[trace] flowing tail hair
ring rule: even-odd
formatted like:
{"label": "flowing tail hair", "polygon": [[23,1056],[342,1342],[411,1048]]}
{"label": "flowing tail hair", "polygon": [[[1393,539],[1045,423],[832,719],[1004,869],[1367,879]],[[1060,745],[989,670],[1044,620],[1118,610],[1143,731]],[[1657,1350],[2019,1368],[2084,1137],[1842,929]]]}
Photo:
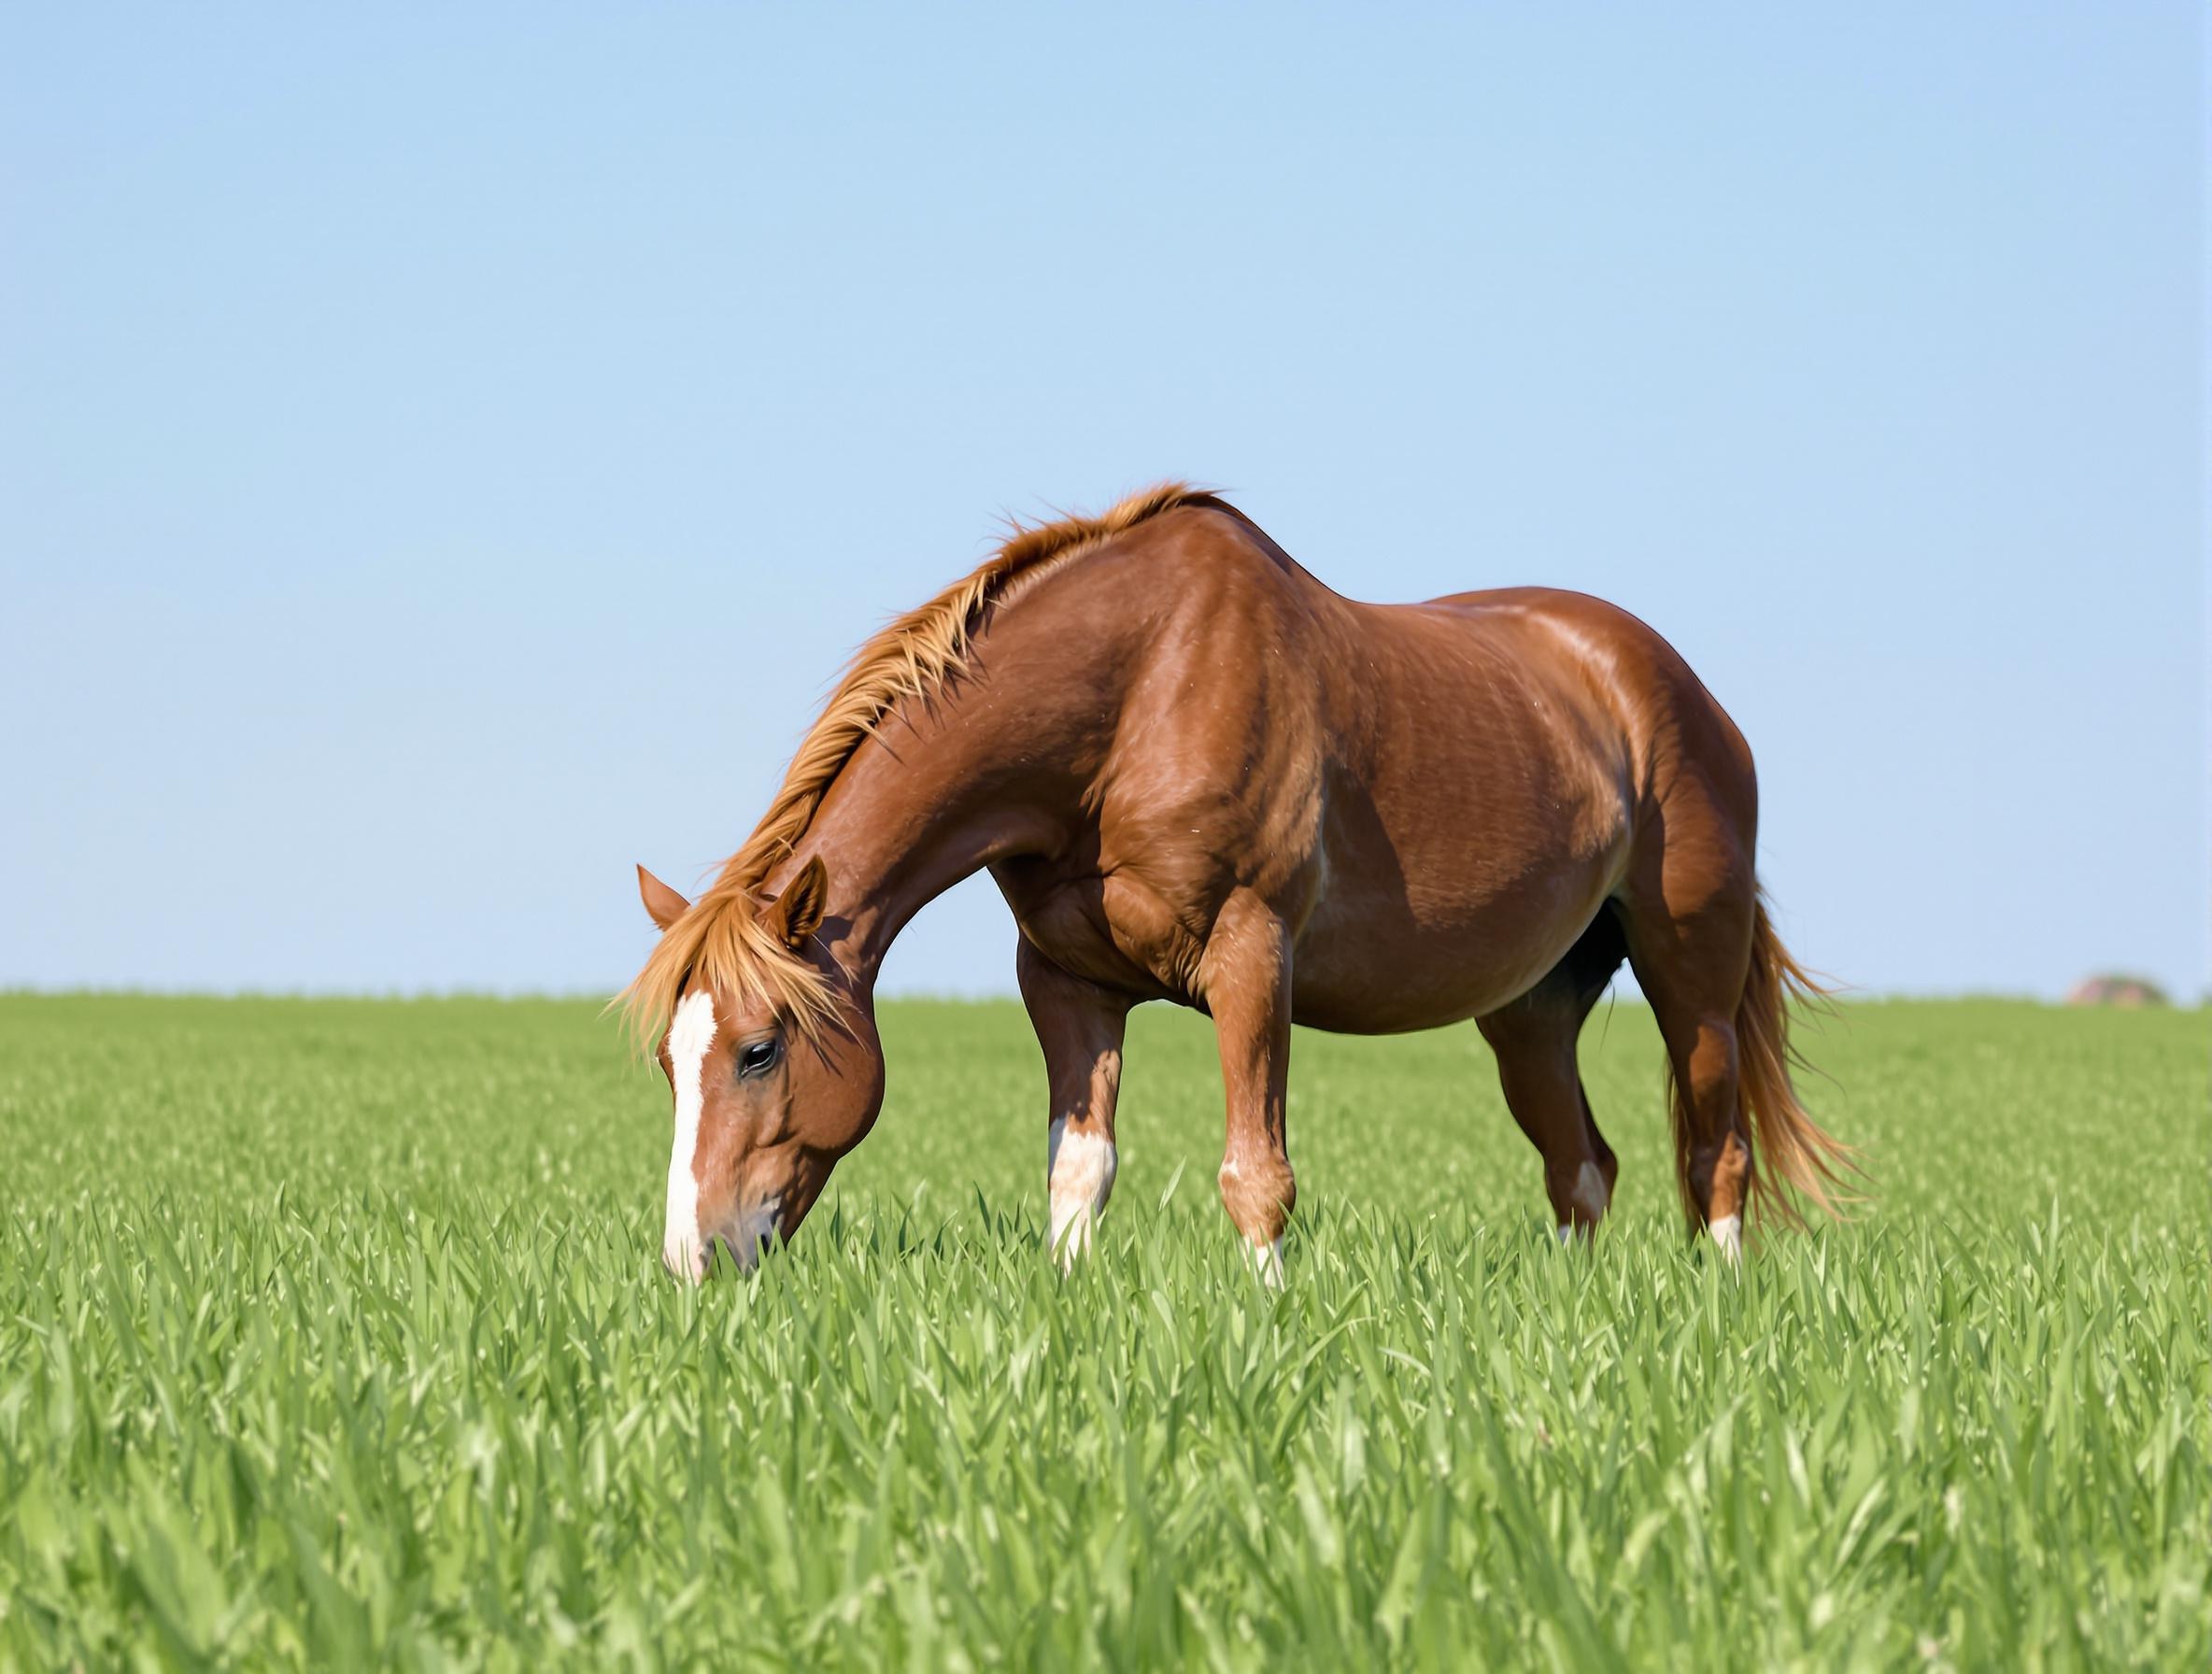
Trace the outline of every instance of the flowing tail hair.
{"label": "flowing tail hair", "polygon": [[[1752,1219],[1771,1217],[1785,1226],[1803,1230],[1807,1223],[1799,1199],[1821,1212],[1837,1216],[1857,1199],[1850,1179],[1860,1174],[1854,1150],[1822,1129],[1805,1110],[1794,1090],[1793,1071],[1810,1068],[1789,1039],[1790,1006],[1827,1009],[1830,992],[1790,954],[1772,927],[1763,894],[1755,901],[1750,969],[1736,1017],[1739,1094],[1754,1155],[1747,1191]],[[1689,1114],[1670,1060],[1667,1082],[1682,1201],[1693,1233],[1703,1222],[1689,1179]]]}

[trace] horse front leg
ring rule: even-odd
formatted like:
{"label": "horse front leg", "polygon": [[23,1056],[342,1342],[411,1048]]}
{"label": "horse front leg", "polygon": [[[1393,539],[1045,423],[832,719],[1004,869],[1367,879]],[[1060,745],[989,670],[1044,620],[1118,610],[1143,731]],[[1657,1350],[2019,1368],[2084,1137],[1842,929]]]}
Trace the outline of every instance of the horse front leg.
{"label": "horse front leg", "polygon": [[1227,1145],[1218,1181],[1224,1203],[1263,1282],[1278,1288],[1283,1281],[1282,1241],[1297,1192],[1286,1143],[1286,1096],[1291,1019],[1291,947],[1288,927],[1253,894],[1233,895],[1217,918],[1198,965],[1203,996],[1216,1026],[1227,1102]]}
{"label": "horse front leg", "polygon": [[1064,1270],[1091,1248],[1096,1223],[1111,1196],[1117,1167],[1114,1124],[1126,1018],[1131,1000],[1062,971],[1024,940],[1018,945],[1016,967],[1020,989],[1045,1058],[1049,1080],[1048,1178],[1050,1203],[1048,1246]]}

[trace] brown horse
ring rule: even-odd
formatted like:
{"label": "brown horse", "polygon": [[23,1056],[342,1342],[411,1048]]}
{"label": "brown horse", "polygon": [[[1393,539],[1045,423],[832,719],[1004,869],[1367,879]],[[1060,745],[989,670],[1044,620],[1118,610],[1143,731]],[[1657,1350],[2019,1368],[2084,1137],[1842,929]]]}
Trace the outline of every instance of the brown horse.
{"label": "brown horse", "polygon": [[1561,1235],[1593,1228],[1609,1207],[1617,1170],[1577,1073],[1579,1029],[1624,957],[1653,1009],[1669,1061],[1680,1192],[1691,1223],[1734,1256],[1748,1205],[1796,1215],[1787,1186],[1827,1207],[1847,1152],[1807,1116],[1791,1087],[1786,1001],[1806,980],[1769,926],[1754,873],[1756,781],[1743,737],[1680,657],[1644,623],[1591,597],[1534,588],[1471,593],[1412,605],[1368,605],[1331,592],[1223,499],[1169,484],[1092,517],[1018,531],[990,560],[865,645],[804,741],[759,826],[695,903],[639,869],[645,908],[664,934],[623,1000],[675,1093],[663,1256],[676,1272],[702,1278],[717,1239],[746,1267],[772,1236],[793,1236],[839,1158],[870,1130],[885,1090],[872,993],[884,953],[920,906],[987,866],[1020,926],[1015,972],[1049,1070],[1051,1242],[1064,1260],[1086,1246],[1115,1178],[1114,1118],[1126,1013],[1148,998],[1192,1005],[1214,1018],[1227,1099],[1223,1201],[1264,1275],[1280,1282],[1282,1236],[1296,1195],[1284,1124],[1291,1024],[1361,1034],[1425,1029],[1473,1017],[1496,1054],[1508,1107],[1538,1151]]}

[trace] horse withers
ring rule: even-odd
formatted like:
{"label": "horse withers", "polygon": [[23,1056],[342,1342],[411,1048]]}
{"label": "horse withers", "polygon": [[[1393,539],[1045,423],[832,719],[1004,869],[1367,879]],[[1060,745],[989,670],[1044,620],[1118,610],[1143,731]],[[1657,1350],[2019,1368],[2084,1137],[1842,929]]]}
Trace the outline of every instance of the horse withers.
{"label": "horse withers", "polygon": [[1633,616],[1588,596],[1527,587],[1381,606],[1335,594],[1222,498],[1168,484],[1107,511],[1018,531],[986,562],[864,645],[801,746],[759,826],[695,902],[639,869],[642,894],[661,938],[623,999],[675,1095],[663,1256],[679,1275],[703,1277],[717,1241],[746,1267],[768,1241],[794,1235],[837,1162],[873,1125],[886,1083],[872,1006],[881,959],[915,911],[958,880],[987,867],[1017,919],[1016,977],[1048,1066],[1050,1241],[1063,1261],[1086,1249],[1116,1173],[1115,1110],[1127,1012],[1163,998],[1212,1014],[1227,1091],[1223,1202],[1263,1276],[1280,1282],[1283,1235],[1297,1194],[1284,1126],[1291,1024],[1364,1034],[1425,1029],[1473,1018],[1496,1054],[1507,1105],[1538,1150],[1561,1235],[1594,1229],[1610,1205],[1618,1169],[1579,1080],[1580,1028],[1624,958],[1651,1003],[1666,1048],[1680,1191],[1690,1224],[1733,1256],[1751,1207],[1829,1206],[1847,1152],[1806,1114],[1791,1085],[1787,1001],[1807,981],[1770,927],[1755,875],[1756,776],[1742,735],[1671,646]]}

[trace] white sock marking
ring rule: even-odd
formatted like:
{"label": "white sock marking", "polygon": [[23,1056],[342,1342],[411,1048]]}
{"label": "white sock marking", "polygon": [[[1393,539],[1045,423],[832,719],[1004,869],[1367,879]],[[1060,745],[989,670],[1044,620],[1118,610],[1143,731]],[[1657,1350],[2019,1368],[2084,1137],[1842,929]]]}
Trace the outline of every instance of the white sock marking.
{"label": "white sock marking", "polygon": [[693,1170],[703,1102],[702,1065],[716,1032],[713,996],[701,990],[685,996],[673,1016],[667,1043],[674,1088],[674,1134],[667,1185],[663,1254],[670,1270],[695,1282],[704,1277],[708,1252],[698,1221],[698,1184]]}
{"label": "white sock marking", "polygon": [[1741,1224],[1739,1215],[1731,1214],[1713,1220],[1709,1225],[1709,1230],[1714,1243],[1725,1258],[1733,1262],[1740,1259]]}
{"label": "white sock marking", "polygon": [[1602,1171],[1595,1162],[1586,1161],[1580,1167],[1572,1198],[1577,1206],[1582,1209],[1593,1223],[1601,1218],[1609,1207],[1609,1194]]}
{"label": "white sock marking", "polygon": [[1245,1244],[1246,1253],[1261,1284],[1269,1289],[1279,1290],[1283,1287],[1283,1240],[1279,1236],[1269,1244],[1247,1241]]}
{"label": "white sock marking", "polygon": [[1091,1248],[1094,1227],[1111,1194],[1117,1167],[1115,1144],[1102,1135],[1080,1130],[1069,1132],[1065,1117],[1053,1120],[1048,1135],[1048,1175],[1050,1190],[1049,1246],[1064,1268]]}

